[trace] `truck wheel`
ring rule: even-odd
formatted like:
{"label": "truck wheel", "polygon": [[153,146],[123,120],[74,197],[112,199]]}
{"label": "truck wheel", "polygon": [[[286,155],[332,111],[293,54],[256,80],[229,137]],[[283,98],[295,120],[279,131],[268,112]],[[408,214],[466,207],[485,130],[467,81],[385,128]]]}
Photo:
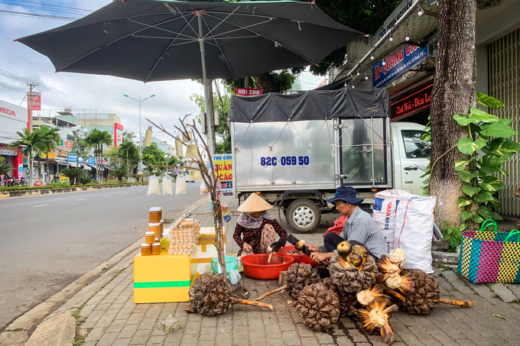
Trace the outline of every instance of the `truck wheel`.
{"label": "truck wheel", "polygon": [[287,209],[286,214],[286,219],[288,223],[292,229],[298,232],[304,233],[309,232],[313,230],[319,225],[321,217],[321,213],[316,203],[311,200],[307,199],[298,199],[291,203]]}

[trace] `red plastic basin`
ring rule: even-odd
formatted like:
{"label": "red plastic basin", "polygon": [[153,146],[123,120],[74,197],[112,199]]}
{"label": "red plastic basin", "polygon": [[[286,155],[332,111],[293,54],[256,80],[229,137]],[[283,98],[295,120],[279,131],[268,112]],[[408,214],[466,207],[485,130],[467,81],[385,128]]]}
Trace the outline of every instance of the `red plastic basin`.
{"label": "red plastic basin", "polygon": [[255,254],[242,257],[240,260],[243,265],[244,273],[247,276],[251,278],[266,280],[278,279],[280,271],[286,271],[295,260],[290,256],[273,254],[269,265],[267,262],[269,254]]}
{"label": "red plastic basin", "polygon": [[289,256],[294,258],[294,263],[304,263],[309,264],[313,266],[317,266],[320,264],[311,259],[311,257],[304,254],[303,255],[299,255],[287,254],[288,251],[295,251],[295,247],[293,246],[287,246],[280,248],[278,251],[278,253]]}

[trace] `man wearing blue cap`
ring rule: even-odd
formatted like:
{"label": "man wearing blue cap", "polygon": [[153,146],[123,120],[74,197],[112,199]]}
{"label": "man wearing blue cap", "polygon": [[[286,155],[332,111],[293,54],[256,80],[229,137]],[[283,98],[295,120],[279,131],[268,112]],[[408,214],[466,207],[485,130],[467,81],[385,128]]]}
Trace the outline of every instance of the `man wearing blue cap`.
{"label": "man wearing blue cap", "polygon": [[327,233],[324,238],[324,246],[320,246],[310,245],[311,257],[317,262],[326,260],[337,254],[336,248],[340,242],[347,240],[353,245],[360,244],[364,244],[367,248],[370,254],[378,261],[381,256],[386,253],[386,241],[382,233],[370,215],[357,206],[365,199],[355,197],[357,193],[353,187],[338,187],[334,198],[328,199],[328,202],[335,203],[337,209],[340,214],[349,217],[345,223],[341,234],[332,233]]}

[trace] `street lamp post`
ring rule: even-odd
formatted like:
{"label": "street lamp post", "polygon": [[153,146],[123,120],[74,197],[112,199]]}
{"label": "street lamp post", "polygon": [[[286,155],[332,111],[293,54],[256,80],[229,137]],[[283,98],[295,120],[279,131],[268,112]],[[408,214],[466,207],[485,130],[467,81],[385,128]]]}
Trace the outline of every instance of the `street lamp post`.
{"label": "street lamp post", "polygon": [[139,96],[137,99],[124,94],[124,96],[129,98],[133,100],[138,103],[139,107],[139,155],[138,170],[138,174],[142,174],[142,159],[141,161],[142,153],[142,143],[141,122],[141,104],[145,102],[147,100],[153,97],[155,97],[155,94],[143,99]]}

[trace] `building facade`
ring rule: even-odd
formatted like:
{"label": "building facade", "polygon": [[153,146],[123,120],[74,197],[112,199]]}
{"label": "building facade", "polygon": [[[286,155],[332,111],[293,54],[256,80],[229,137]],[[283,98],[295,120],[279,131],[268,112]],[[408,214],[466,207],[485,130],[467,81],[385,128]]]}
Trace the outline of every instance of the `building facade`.
{"label": "building facade", "polygon": [[18,139],[17,132],[21,132],[28,127],[28,109],[0,100],[0,157],[4,158],[2,165],[8,165],[14,168],[7,174],[11,177],[19,178],[24,176],[23,167],[23,161],[22,148],[20,147],[13,149],[8,147],[9,144]]}

